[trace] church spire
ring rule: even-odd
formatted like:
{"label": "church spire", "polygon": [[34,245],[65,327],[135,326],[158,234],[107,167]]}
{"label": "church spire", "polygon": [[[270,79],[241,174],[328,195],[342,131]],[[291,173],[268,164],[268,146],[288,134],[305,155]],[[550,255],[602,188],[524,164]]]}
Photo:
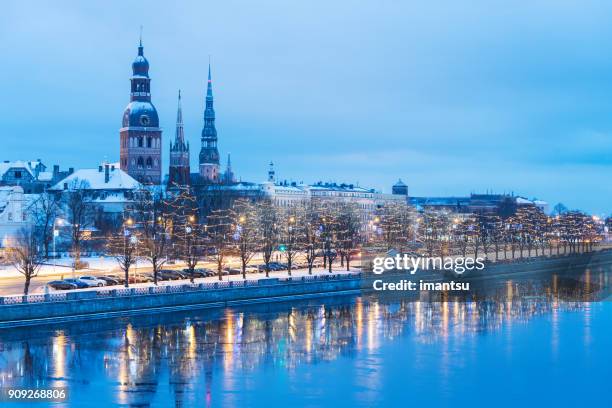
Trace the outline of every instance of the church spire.
{"label": "church spire", "polygon": [[232,170],[231,161],[231,157],[230,153],[228,153],[227,160],[227,165],[226,170],[224,175],[224,179],[225,183],[230,184],[235,182],[235,178],[234,174]]}
{"label": "church spire", "polygon": [[212,88],[211,69],[211,65],[209,60],[208,71],[207,91],[207,93],[206,98],[209,99],[210,97],[211,101],[213,97]]}
{"label": "church spire", "polygon": [[204,124],[201,135],[201,142],[202,144],[199,157],[200,171],[201,178],[209,182],[218,182],[220,177],[219,166],[220,163],[217,145],[217,133],[215,125],[215,113],[213,105],[212,83],[211,74],[211,66],[209,61],[207,88],[205,100],[204,119]]}
{"label": "church spire", "polygon": [[141,24],[140,29],[139,41],[138,54],[139,56],[143,56],[143,50],[142,35],[143,27]]}
{"label": "church spire", "polygon": [[182,112],[181,96],[181,92],[179,89],[178,94],[178,102],[177,115],[176,126],[175,145],[175,149],[180,149],[185,150],[186,146],[185,144],[184,131]]}
{"label": "church spire", "polygon": [[183,120],[182,112],[181,93],[179,89],[178,93],[176,131],[174,143],[170,142],[170,162],[168,183],[169,187],[173,187],[177,185],[188,185],[190,181],[189,144],[185,142]]}

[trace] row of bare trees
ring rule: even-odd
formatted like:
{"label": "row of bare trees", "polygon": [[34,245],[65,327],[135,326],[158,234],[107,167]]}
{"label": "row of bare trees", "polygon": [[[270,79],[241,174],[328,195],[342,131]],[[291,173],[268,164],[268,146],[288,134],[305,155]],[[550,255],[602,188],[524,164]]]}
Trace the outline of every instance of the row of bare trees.
{"label": "row of bare trees", "polygon": [[463,255],[472,254],[476,257],[483,255],[492,254],[493,260],[520,258],[543,255],[564,254],[591,251],[596,243],[601,239],[601,232],[592,217],[579,211],[567,211],[554,217],[548,216],[535,206],[527,206],[519,207],[513,216],[503,218],[493,213],[467,214],[456,214],[445,211],[426,210],[418,214],[411,208],[402,204],[393,204],[380,209],[374,220],[374,241],[382,242],[387,249],[393,248],[403,251],[415,251],[432,256]]}
{"label": "row of bare trees", "polygon": [[206,260],[214,262],[220,281],[230,257],[240,260],[242,274],[245,279],[249,264],[257,254],[261,256],[265,273],[269,276],[274,255],[282,257],[290,276],[298,258],[305,259],[310,274],[317,259],[321,258],[330,272],[334,261],[339,257],[342,265],[349,269],[351,261],[363,237],[361,225],[363,214],[355,204],[345,203],[308,202],[286,208],[276,206],[271,200],[258,200],[238,199],[227,209],[214,210],[203,219],[198,219],[198,207],[195,199],[187,189],[176,189],[170,194],[145,190],[134,196],[134,204],[126,210],[121,231],[109,234],[107,238],[107,252],[116,258],[128,281],[130,268],[135,264],[137,259],[145,259],[152,266],[154,283],[158,282],[158,272],[169,259],[182,260],[192,273],[200,261]]}
{"label": "row of bare trees", "polygon": [[[220,281],[230,258],[240,260],[242,274],[245,279],[249,263],[257,256],[261,256],[265,273],[269,277],[274,256],[283,258],[290,276],[296,262],[304,259],[310,274],[318,258],[331,273],[333,263],[339,258],[341,265],[349,269],[352,260],[364,244],[405,252],[423,253],[431,256],[492,254],[495,260],[544,254],[563,254],[590,251],[601,237],[593,217],[578,211],[565,211],[555,217],[548,216],[534,206],[519,207],[514,215],[504,218],[494,214],[458,214],[427,209],[420,212],[403,202],[389,203],[377,209],[374,214],[367,213],[354,202],[314,200],[289,207],[279,207],[269,200],[238,199],[228,209],[217,209],[200,219],[198,204],[188,188],[178,188],[167,191],[144,188],[133,193],[125,210],[120,227],[112,230],[104,236],[104,250],[115,258],[128,283],[130,270],[140,258],[151,264],[155,284],[159,279],[159,273],[169,260],[181,260],[192,273],[202,260],[213,261]],[[94,200],[87,192],[87,186],[75,182],[59,195],[42,194],[31,208],[32,228],[24,229],[16,239],[10,260],[25,277],[25,293],[44,259],[49,257],[50,248],[60,218],[69,238],[75,268],[79,267],[83,244],[88,238],[87,229],[94,224],[98,212]]]}

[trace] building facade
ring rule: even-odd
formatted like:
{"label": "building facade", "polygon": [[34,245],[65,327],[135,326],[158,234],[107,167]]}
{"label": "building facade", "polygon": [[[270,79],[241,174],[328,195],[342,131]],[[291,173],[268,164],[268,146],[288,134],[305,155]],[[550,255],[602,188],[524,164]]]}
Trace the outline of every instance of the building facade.
{"label": "building facade", "polygon": [[19,186],[23,188],[25,194],[37,194],[41,193],[62,179],[70,175],[75,170],[71,168],[67,171],[60,171],[59,165],[54,165],[52,171],[47,171],[47,167],[40,159],[32,161],[5,161],[0,164],[0,186]]}
{"label": "building facade", "polygon": [[30,225],[27,215],[26,206],[26,201],[24,197],[24,189],[20,186],[5,186],[0,188],[0,256],[3,248],[10,248],[14,239],[21,229]]}
{"label": "building facade", "polygon": [[48,192],[56,194],[60,198],[65,194],[75,190],[84,190],[87,202],[91,207],[96,215],[96,223],[112,225],[121,220],[127,207],[133,204],[134,193],[143,187],[138,181],[122,170],[115,164],[103,163],[96,169],[80,169],[50,188]]}
{"label": "building facade", "polygon": [[174,186],[184,186],[189,184],[190,180],[190,172],[189,143],[185,141],[181,101],[181,95],[179,89],[175,139],[170,144],[170,159],[168,185],[171,189]]}
{"label": "building facade", "polygon": [[130,101],[124,111],[120,133],[120,168],[140,183],[161,185],[162,153],[162,131],[159,125],[158,113],[151,101],[151,94],[149,72],[149,63],[144,56],[142,42],[141,40],[138,50],[138,54],[132,65],[133,76],[130,80],[131,84]]}

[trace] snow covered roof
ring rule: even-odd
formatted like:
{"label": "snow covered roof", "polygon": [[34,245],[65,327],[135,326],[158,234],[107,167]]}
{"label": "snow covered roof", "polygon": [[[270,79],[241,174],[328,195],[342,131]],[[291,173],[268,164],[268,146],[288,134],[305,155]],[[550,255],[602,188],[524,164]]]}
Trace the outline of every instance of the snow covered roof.
{"label": "snow covered roof", "polygon": [[369,193],[373,193],[376,191],[373,189],[369,189],[357,186],[352,184],[348,184],[342,183],[343,184],[331,183],[322,183],[320,182],[313,185],[310,185],[309,188],[311,190],[328,191],[337,191],[354,192]]}
{"label": "snow covered roof", "polygon": [[105,172],[104,168],[100,169],[81,169],[76,171],[57,184],[50,188],[50,190],[64,190],[65,184],[70,189],[81,187],[88,190],[132,190],[140,187],[139,183],[125,172],[117,167],[109,167],[109,178],[107,182],[105,179]]}
{"label": "snow covered roof", "polygon": [[12,162],[1,162],[0,165],[0,177],[3,177],[4,175],[9,169],[14,168],[23,168],[27,171],[34,177],[33,169],[30,165],[30,163],[23,161],[14,161]]}
{"label": "snow covered roof", "polygon": [[516,200],[516,204],[519,205],[528,205],[533,204],[535,203],[531,201],[522,197],[517,197]]}

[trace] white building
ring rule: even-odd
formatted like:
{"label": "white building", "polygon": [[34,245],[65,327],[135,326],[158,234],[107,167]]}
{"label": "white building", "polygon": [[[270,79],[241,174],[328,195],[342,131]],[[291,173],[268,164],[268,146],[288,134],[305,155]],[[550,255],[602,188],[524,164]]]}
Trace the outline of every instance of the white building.
{"label": "white building", "polygon": [[11,243],[18,232],[23,228],[28,226],[29,224],[25,209],[26,203],[24,196],[24,191],[22,187],[18,186],[8,186],[4,187],[0,187],[0,248],[5,248],[10,247]]}
{"label": "white building", "polygon": [[140,188],[140,183],[120,169],[118,165],[105,163],[101,165],[96,169],[81,169],[76,171],[49,189],[50,192],[61,194],[66,191],[78,189],[82,189],[86,191],[92,203],[96,205],[103,213],[112,214],[120,214],[124,211],[126,204],[130,203],[134,191]]}

